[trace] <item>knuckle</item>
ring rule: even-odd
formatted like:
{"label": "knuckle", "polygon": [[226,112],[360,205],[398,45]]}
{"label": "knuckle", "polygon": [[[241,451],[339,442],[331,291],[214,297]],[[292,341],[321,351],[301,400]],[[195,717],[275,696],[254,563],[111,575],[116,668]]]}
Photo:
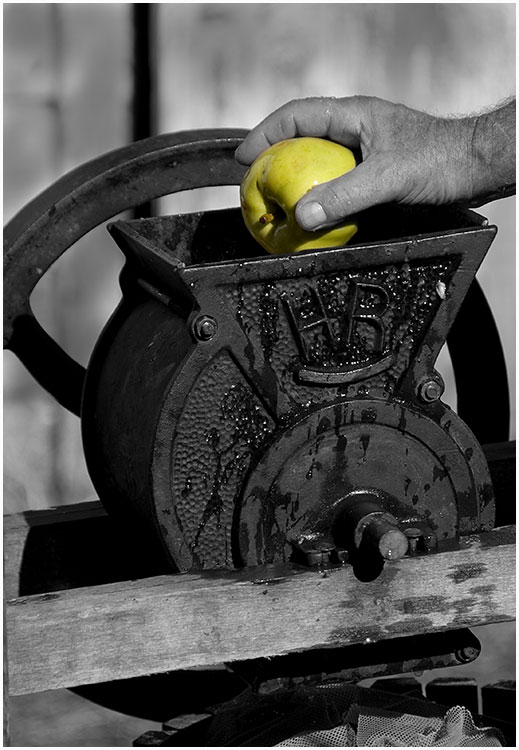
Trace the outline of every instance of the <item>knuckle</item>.
{"label": "knuckle", "polygon": [[333,181],[322,187],[322,196],[323,206],[328,217],[328,218],[333,219],[341,218],[345,214],[351,201],[347,192],[341,188],[340,184],[334,181]]}
{"label": "knuckle", "polygon": [[276,134],[277,140],[282,140],[292,138],[297,134],[297,117],[305,100],[299,99],[292,99],[280,107],[275,114],[276,126]]}
{"label": "knuckle", "polygon": [[292,111],[287,111],[279,123],[280,134],[283,139],[287,139],[292,138],[296,135],[297,127],[295,123],[294,115]]}
{"label": "knuckle", "polygon": [[303,99],[294,98],[287,102],[281,109],[285,117],[288,114],[292,114],[296,113],[300,111],[302,107],[304,107],[307,100]]}

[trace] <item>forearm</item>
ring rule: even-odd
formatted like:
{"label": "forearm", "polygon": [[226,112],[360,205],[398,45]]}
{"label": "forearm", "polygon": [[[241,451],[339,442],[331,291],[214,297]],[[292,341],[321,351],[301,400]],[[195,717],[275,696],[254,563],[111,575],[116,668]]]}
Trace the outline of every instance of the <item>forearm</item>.
{"label": "forearm", "polygon": [[490,112],[483,113],[471,119],[474,125],[472,140],[472,195],[474,203],[478,202],[479,197],[482,203],[488,195],[501,193],[506,194],[506,189],[514,185],[516,180],[515,171],[516,152],[515,147],[515,128],[516,104],[515,98],[502,106]]}

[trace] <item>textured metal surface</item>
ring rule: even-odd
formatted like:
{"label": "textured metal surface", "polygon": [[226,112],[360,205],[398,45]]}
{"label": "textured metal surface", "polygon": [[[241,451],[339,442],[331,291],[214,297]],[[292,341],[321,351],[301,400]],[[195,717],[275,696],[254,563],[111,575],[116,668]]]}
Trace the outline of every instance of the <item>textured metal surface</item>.
{"label": "textured metal surface", "polygon": [[[382,496],[380,511],[393,514],[401,528],[420,527],[441,539],[492,527],[494,511],[490,478],[480,447],[458,417],[436,397],[443,387],[433,365],[471,282],[496,232],[471,213],[397,210],[393,207],[380,224],[367,220],[358,245],[291,256],[257,257],[258,247],[245,235],[235,210],[113,224],[111,231],[128,258],[123,284],[125,302],[105,332],[92,363],[85,395],[84,430],[87,461],[101,497],[110,506],[133,505],[157,530],[179,569],[227,567],[289,559],[294,538],[332,527],[344,497],[356,489],[373,490]],[[211,320],[211,336],[200,336],[200,321]],[[425,234],[406,236],[418,226],[428,230]],[[380,238],[380,225],[386,228],[386,240]]]}
{"label": "textured metal surface", "polygon": [[[245,486],[240,514],[239,547],[244,560],[249,564],[289,559],[291,554],[290,539],[322,531],[332,527],[344,504],[344,496],[358,488],[375,490],[384,495],[380,508],[394,515],[404,527],[427,522],[440,540],[472,531],[491,520],[488,507],[480,507],[474,476],[463,455],[463,443],[459,448],[446,431],[432,419],[402,403],[360,399],[322,409],[301,420],[279,438],[261,458]],[[491,500],[490,487],[485,488],[487,506]]]}

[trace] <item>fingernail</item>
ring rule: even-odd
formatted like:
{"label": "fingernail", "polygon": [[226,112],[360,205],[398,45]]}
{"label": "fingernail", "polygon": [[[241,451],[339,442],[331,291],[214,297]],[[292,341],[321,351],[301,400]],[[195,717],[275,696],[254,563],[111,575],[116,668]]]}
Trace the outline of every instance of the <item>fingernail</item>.
{"label": "fingernail", "polygon": [[298,207],[297,216],[298,221],[304,229],[314,229],[325,223],[327,220],[326,214],[321,204],[315,201],[312,201]]}

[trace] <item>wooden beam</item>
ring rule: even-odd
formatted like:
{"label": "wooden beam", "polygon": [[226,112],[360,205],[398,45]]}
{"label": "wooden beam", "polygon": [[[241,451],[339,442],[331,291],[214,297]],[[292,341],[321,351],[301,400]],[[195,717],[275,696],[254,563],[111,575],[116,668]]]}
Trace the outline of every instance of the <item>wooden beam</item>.
{"label": "wooden beam", "polygon": [[26,562],[26,556],[31,529],[43,529],[48,536],[55,536],[55,529],[60,527],[65,522],[71,524],[77,529],[77,522],[100,517],[106,518],[106,513],[98,500],[93,502],[83,503],[36,511],[27,511],[23,513],[5,515],[3,521],[4,559],[4,598],[12,598],[23,592],[19,582],[23,576],[22,569]]}
{"label": "wooden beam", "polygon": [[[65,589],[110,583],[131,579],[151,577],[171,572],[170,565],[155,538],[146,535],[141,523],[138,528],[123,528],[120,518],[108,517],[99,500],[49,509],[6,516],[4,520],[4,553],[5,563],[4,596],[8,598]],[[496,495],[497,514],[496,525],[504,526],[515,523],[515,503],[509,500],[515,497],[515,441],[483,446],[488,463]]]}
{"label": "wooden beam", "polygon": [[440,553],[407,558],[386,565],[377,581],[359,582],[349,566],[328,570],[303,570],[290,564],[237,571],[171,575],[11,599],[6,606],[9,653],[10,694],[15,695],[218,663],[291,653],[313,648],[333,647],[515,619],[515,527],[508,527],[465,538]]}
{"label": "wooden beam", "polygon": [[38,511],[29,511],[4,517],[4,598],[110,583],[132,579],[150,577],[171,572],[171,568],[157,540],[146,535],[144,528],[125,528],[121,520],[107,515],[99,500]]}

